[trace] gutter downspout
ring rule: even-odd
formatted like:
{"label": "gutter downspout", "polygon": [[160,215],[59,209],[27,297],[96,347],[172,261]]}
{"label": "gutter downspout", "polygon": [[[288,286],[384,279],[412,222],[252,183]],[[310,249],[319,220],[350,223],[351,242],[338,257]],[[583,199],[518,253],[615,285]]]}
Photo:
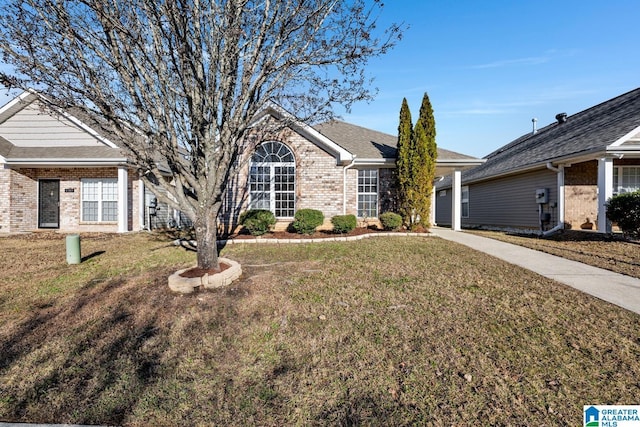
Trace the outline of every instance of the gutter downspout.
{"label": "gutter downspout", "polygon": [[551,162],[547,162],[546,168],[557,173],[557,194],[558,224],[553,228],[542,233],[543,236],[547,236],[564,229],[565,216],[564,213],[565,195],[564,172],[564,166],[560,164],[557,168],[553,166]]}
{"label": "gutter downspout", "polygon": [[347,197],[346,193],[347,185],[347,170],[353,167],[355,163],[356,156],[354,154],[352,157],[351,163],[347,165],[343,168],[343,215],[346,215],[346,201]]}

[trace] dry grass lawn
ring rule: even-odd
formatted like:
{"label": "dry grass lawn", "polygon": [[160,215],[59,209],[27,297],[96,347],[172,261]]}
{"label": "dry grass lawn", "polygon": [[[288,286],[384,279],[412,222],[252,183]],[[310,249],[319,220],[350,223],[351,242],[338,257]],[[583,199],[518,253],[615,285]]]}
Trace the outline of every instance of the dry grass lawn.
{"label": "dry grass lawn", "polygon": [[171,294],[166,285],[167,274],[196,260],[194,254],[169,244],[165,237],[145,234],[82,236],[83,264],[66,266],[63,236],[0,237],[0,420],[140,426],[215,425],[548,425],[580,425],[584,404],[635,404],[640,393],[640,317],[562,285],[451,242],[433,238],[374,238],[356,242],[278,245],[236,245],[225,248],[223,254],[242,263],[244,274],[232,287],[185,296]]}
{"label": "dry grass lawn", "polygon": [[488,231],[472,231],[472,233],[504,241],[544,252],[634,277],[640,278],[640,242],[633,242],[625,240],[620,236],[612,236],[591,232],[567,230],[566,231],[542,238],[535,235],[518,235],[511,233]]}

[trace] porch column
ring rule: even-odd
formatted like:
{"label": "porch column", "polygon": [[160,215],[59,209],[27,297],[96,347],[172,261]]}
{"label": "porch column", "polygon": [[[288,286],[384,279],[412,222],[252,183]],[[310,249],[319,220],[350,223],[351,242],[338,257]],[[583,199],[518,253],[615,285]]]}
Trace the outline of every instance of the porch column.
{"label": "porch column", "polygon": [[120,233],[128,231],[128,207],[129,203],[128,198],[128,172],[126,166],[118,166],[118,232]]}
{"label": "porch column", "polygon": [[436,225],[436,189],[435,184],[432,188],[431,193],[430,215],[429,223],[432,226]]}
{"label": "porch column", "polygon": [[557,190],[558,194],[557,199],[558,221],[558,225],[563,225],[564,229],[565,215],[565,171],[563,165],[558,165],[557,182]]}
{"label": "porch column", "polygon": [[597,213],[598,217],[597,230],[600,233],[611,233],[611,224],[606,217],[606,201],[613,196],[613,159],[609,158],[603,158],[598,160],[598,209]]}
{"label": "porch column", "polygon": [[144,230],[146,227],[146,217],[145,194],[145,185],[141,178],[139,180],[138,203],[138,216],[139,230]]}
{"label": "porch column", "polygon": [[452,175],[452,205],[451,214],[452,212],[451,225],[452,223],[451,229],[454,231],[461,231],[461,170],[455,170]]}

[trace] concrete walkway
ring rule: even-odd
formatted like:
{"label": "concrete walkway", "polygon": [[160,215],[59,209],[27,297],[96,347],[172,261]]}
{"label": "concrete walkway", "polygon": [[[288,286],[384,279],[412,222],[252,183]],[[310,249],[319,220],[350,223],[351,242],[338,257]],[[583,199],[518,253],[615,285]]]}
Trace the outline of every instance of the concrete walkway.
{"label": "concrete walkway", "polygon": [[432,233],[441,238],[459,243],[529,270],[634,312],[640,314],[640,279],[635,278],[595,267],[538,251],[460,231],[456,232],[442,228],[432,228]]}

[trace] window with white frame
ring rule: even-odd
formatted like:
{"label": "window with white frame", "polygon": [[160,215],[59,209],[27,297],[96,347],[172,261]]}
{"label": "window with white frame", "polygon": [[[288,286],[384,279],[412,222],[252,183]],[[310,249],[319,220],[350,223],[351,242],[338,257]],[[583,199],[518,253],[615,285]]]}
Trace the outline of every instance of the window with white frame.
{"label": "window with white frame", "polygon": [[378,169],[362,169],[358,171],[357,211],[357,215],[361,218],[378,216]]}
{"label": "window with white frame", "polygon": [[292,151],[284,144],[275,141],[271,141],[260,144],[252,156],[249,177],[249,190],[250,196],[249,207],[253,209],[264,209],[272,211],[276,217],[288,218],[294,216],[295,212],[295,161]]}
{"label": "window with white frame", "polygon": [[615,166],[613,169],[613,194],[621,194],[640,190],[640,167],[636,166]]}
{"label": "window with white frame", "polygon": [[461,189],[461,216],[465,218],[469,218],[469,187],[467,186],[462,186]]}
{"label": "window with white frame", "polygon": [[118,215],[118,191],[116,178],[100,178],[96,179],[81,179],[81,197],[82,201],[81,208],[81,215],[82,221],[89,222],[116,222]]}

